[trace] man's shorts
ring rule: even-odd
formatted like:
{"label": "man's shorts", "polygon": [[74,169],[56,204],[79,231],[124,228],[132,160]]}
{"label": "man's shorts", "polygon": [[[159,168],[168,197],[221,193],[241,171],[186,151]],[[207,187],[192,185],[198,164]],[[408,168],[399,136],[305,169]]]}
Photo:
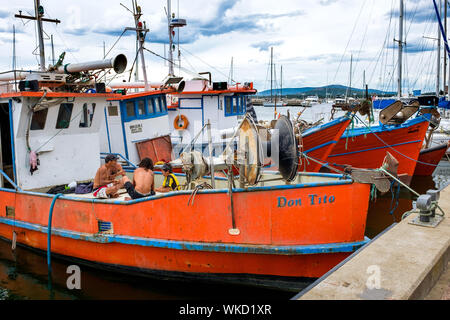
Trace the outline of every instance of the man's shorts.
{"label": "man's shorts", "polygon": [[132,199],[138,199],[146,197],[153,195],[155,195],[155,194],[152,190],[149,194],[145,195],[142,194],[136,191],[132,183],[128,181],[124,184],[124,188],[125,188]]}
{"label": "man's shorts", "polygon": [[110,196],[106,194],[106,192],[107,188],[115,186],[113,185],[115,184],[111,183],[110,184],[103,186],[100,187],[95,190],[93,194],[95,198],[103,199],[107,199],[111,197]]}

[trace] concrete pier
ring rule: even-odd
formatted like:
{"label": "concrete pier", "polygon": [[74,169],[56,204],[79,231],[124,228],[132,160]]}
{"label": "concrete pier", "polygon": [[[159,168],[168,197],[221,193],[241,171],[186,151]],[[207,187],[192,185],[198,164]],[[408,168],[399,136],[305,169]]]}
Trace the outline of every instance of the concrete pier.
{"label": "concrete pier", "polygon": [[397,300],[420,299],[450,299],[450,272],[448,268],[450,255],[450,186],[441,191],[439,204],[445,213],[445,218],[436,228],[432,228],[415,225],[408,223],[418,216],[414,213],[372,241],[349,259],[318,280],[311,286],[299,293],[294,299],[305,300],[356,300],[377,300],[390,299]]}

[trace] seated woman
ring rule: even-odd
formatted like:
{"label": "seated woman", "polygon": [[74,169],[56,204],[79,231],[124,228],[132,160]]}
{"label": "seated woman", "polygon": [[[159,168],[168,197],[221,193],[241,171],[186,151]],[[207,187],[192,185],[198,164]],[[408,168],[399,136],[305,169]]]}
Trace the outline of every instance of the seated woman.
{"label": "seated woman", "polygon": [[172,172],[172,166],[168,163],[167,163],[163,165],[162,169],[162,173],[165,178],[163,182],[162,187],[158,188],[155,189],[155,191],[164,193],[172,191],[179,190],[179,185],[178,181],[175,176]]}
{"label": "seated woman", "polygon": [[138,199],[150,196],[155,195],[154,186],[154,182],[153,163],[150,158],[144,158],[140,163],[138,168],[134,171],[133,180],[132,184],[130,180],[127,176],[122,177],[122,182],[124,186],[131,198],[125,198],[125,200]]}

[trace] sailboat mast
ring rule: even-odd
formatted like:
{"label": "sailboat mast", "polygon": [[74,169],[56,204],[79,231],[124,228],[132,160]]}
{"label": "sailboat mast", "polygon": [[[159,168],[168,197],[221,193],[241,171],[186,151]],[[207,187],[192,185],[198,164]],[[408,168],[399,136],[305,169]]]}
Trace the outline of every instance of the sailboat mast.
{"label": "sailboat mast", "polygon": [[[444,58],[443,75],[443,84],[444,96],[446,92],[447,78],[447,57],[445,53],[445,46],[443,49],[444,51],[444,55],[443,53]],[[447,0],[445,0],[444,3],[444,29],[446,35],[447,33]],[[445,38],[444,41],[445,43]]]}
{"label": "sailboat mast", "polygon": [[[440,80],[441,56],[441,34],[440,27],[438,24],[438,30],[437,49],[437,53],[436,72],[437,70],[436,79],[436,95],[439,96],[440,90]],[[442,13],[442,2],[443,1],[439,0],[439,15],[443,14]]]}
{"label": "sailboat mast", "polygon": [[280,85],[280,101],[282,97],[283,81],[283,68],[281,65],[280,78],[281,76]]}
{"label": "sailboat mast", "polygon": [[400,99],[402,95],[402,61],[403,41],[403,25],[404,9],[404,5],[403,0],[400,0],[399,21],[399,30],[398,51],[398,98]]}
{"label": "sailboat mast", "polygon": [[352,88],[351,90],[352,82],[352,60],[353,56],[351,54],[350,69],[349,84],[349,95],[351,98],[351,92]]}
{"label": "sailboat mast", "polygon": [[273,91],[272,93],[273,87],[273,47],[271,47],[271,57],[270,61],[271,73],[271,78],[270,82],[271,88],[270,90],[271,94],[271,100],[269,101],[273,102]]}

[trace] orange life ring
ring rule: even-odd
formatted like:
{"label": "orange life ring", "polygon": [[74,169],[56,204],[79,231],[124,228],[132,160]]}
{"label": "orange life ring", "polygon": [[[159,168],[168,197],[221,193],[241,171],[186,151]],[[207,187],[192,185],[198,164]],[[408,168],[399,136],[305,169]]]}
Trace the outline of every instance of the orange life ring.
{"label": "orange life ring", "polygon": [[[178,130],[184,130],[188,127],[189,123],[189,122],[186,116],[184,115],[177,115],[174,120],[174,122],[173,124],[175,129]],[[179,121],[181,117],[183,124],[181,127]]]}

